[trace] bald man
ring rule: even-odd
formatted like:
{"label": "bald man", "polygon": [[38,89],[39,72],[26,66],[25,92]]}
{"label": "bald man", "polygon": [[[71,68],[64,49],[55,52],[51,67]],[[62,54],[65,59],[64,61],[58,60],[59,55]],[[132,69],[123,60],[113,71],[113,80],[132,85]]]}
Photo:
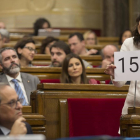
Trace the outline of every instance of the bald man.
{"label": "bald man", "polygon": [[15,90],[8,85],[0,83],[0,135],[15,135],[28,134],[32,134],[32,132],[31,128],[29,124],[24,121],[26,121],[25,118],[22,117],[22,99],[19,99],[17,94]]}
{"label": "bald man", "polygon": [[119,51],[119,48],[117,46],[113,45],[106,45],[101,51],[101,55],[103,60],[102,63],[101,68],[106,68],[106,66],[110,64],[114,64],[114,52],[115,52]]}

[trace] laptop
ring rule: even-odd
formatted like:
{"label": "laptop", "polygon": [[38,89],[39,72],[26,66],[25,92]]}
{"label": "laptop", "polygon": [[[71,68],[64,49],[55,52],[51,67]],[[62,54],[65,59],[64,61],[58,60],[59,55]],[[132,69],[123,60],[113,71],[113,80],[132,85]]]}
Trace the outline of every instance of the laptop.
{"label": "laptop", "polygon": [[46,37],[50,36],[55,37],[59,37],[60,35],[61,30],[59,29],[52,29],[52,31],[48,31],[45,29],[39,29],[38,32],[38,36],[46,36]]}

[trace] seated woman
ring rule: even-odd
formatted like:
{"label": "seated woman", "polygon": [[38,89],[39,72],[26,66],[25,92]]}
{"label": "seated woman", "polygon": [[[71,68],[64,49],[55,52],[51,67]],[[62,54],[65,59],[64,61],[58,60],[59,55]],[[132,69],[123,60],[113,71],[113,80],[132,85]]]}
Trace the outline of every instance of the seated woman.
{"label": "seated woman", "polygon": [[42,41],[41,50],[42,55],[43,54],[47,54],[50,55],[50,46],[54,44],[55,42],[59,41],[59,39],[52,37],[48,37]]}
{"label": "seated woman", "polygon": [[90,31],[85,32],[83,36],[84,36],[85,43],[87,46],[96,45],[97,45],[97,38],[95,32],[94,32],[90,30]]}
{"label": "seated woman", "polygon": [[34,30],[34,34],[32,35],[37,36],[38,36],[38,30],[41,29],[45,29],[49,31],[51,31],[51,25],[49,21],[47,19],[43,18],[40,18],[36,20],[34,24],[34,28],[33,26]]}
{"label": "seated woman", "polygon": [[72,54],[68,54],[64,60],[63,63],[61,75],[60,79],[61,83],[67,83],[82,84],[97,84],[97,81],[94,79],[87,80],[85,69],[85,67],[82,60],[78,55],[71,53]]}
{"label": "seated woman", "polygon": [[19,41],[17,43],[14,48],[15,48],[16,51],[20,60],[20,65],[22,66],[26,66],[24,67],[28,66],[31,67],[32,65],[31,63],[34,58],[34,56],[37,52],[36,51],[35,42],[32,38],[28,37],[25,37],[23,38]]}
{"label": "seated woman", "polygon": [[119,45],[122,45],[125,40],[126,39],[132,37],[132,31],[128,29],[126,30],[124,30],[121,34],[119,38]]}

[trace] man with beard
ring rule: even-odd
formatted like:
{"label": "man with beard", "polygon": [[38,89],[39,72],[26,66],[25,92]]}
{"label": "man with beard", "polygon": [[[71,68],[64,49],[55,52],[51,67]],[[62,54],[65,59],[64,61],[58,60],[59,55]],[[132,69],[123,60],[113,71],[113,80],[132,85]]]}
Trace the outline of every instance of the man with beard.
{"label": "man with beard", "polygon": [[26,122],[25,118],[22,117],[22,101],[24,101],[20,98],[18,98],[18,96],[13,88],[8,85],[1,83],[0,84],[0,135],[14,135],[12,136],[27,134],[32,134],[31,126]]}
{"label": "man with beard", "polygon": [[30,102],[30,96],[31,92],[37,89],[37,84],[41,83],[40,82],[39,79],[35,76],[28,74],[24,73],[20,73],[20,68],[19,59],[16,52],[13,48],[4,48],[0,49],[0,68],[1,68],[3,72],[0,76],[0,82],[3,82],[9,85],[16,90],[17,94],[18,94],[19,98],[23,98],[24,100],[22,104],[23,105],[28,105]]}
{"label": "man with beard", "polygon": [[69,46],[64,42],[62,41],[58,41],[54,43],[54,44],[50,47],[51,59],[52,64],[48,67],[62,67],[63,60],[64,60],[67,54],[71,53]]}
{"label": "man with beard", "polygon": [[[58,41],[54,43],[50,48],[51,58],[51,60],[52,64],[48,67],[62,67],[63,62],[66,56],[67,55],[71,53],[70,47],[64,42],[62,41]],[[83,61],[83,62],[85,66],[85,68],[92,68],[92,67],[89,63],[84,60]]]}

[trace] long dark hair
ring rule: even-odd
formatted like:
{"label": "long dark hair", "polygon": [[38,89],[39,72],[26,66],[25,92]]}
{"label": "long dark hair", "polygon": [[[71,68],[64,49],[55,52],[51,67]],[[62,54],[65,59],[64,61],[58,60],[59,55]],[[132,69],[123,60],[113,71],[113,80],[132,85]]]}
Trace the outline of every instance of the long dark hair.
{"label": "long dark hair", "polygon": [[128,29],[124,30],[120,35],[119,40],[119,45],[122,45],[123,44],[122,39],[123,34],[127,31],[130,31],[132,36],[132,31]]}
{"label": "long dark hair", "polygon": [[136,24],[133,31],[133,35],[134,37],[133,42],[136,47],[138,47],[138,46],[140,42],[140,35],[138,31],[138,27],[140,20],[140,14],[136,19]]}
{"label": "long dark hair", "polygon": [[82,66],[81,82],[81,83],[86,84],[88,83],[86,76],[85,67],[82,60],[78,55],[71,53],[67,55],[63,62],[62,70],[60,79],[61,83],[72,83],[71,77],[69,76],[68,71],[69,62],[71,58],[76,58],[81,62]]}
{"label": "long dark hair", "polygon": [[33,26],[34,30],[34,35],[37,36],[38,34],[38,30],[40,29],[44,29],[42,28],[44,23],[47,23],[48,24],[48,28],[51,28],[50,22],[48,20],[44,18],[40,18],[36,20],[34,24],[34,28]]}
{"label": "long dark hair", "polygon": [[55,38],[50,36],[50,37],[45,38],[42,42],[41,49],[41,53],[44,54],[45,54],[45,50],[46,48],[49,44],[50,43],[54,41],[59,41],[59,39]]}

